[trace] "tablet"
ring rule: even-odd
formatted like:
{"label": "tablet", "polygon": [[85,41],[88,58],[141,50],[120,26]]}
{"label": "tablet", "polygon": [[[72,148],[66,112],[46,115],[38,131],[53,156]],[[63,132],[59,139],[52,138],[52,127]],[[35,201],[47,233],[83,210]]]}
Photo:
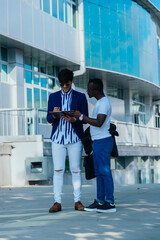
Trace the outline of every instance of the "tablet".
{"label": "tablet", "polygon": [[49,113],[59,117],[67,115],[71,117],[75,116],[74,115],[75,110],[72,110],[68,111],[56,111],[52,112],[54,111],[50,112]]}

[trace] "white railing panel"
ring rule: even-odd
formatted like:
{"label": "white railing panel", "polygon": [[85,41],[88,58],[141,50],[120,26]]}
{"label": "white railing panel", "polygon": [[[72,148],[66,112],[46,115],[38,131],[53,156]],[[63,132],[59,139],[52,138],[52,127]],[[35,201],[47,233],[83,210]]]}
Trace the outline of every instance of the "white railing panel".
{"label": "white railing panel", "polygon": [[132,124],[130,124],[126,123],[126,124],[122,122],[116,122],[117,130],[119,133],[119,137],[116,138],[117,142],[117,143],[122,144],[126,144],[131,145],[132,143]]}
{"label": "white railing panel", "polygon": [[[48,124],[46,119],[47,113],[47,109],[32,109],[34,108],[28,109],[0,109],[0,136],[8,136],[31,135],[43,135],[44,138],[50,138],[51,131],[52,127],[51,124]],[[119,137],[115,137],[118,145],[149,146],[160,147],[160,129],[156,128],[138,125],[131,123],[129,123],[114,121],[117,127],[117,131],[119,132]]]}

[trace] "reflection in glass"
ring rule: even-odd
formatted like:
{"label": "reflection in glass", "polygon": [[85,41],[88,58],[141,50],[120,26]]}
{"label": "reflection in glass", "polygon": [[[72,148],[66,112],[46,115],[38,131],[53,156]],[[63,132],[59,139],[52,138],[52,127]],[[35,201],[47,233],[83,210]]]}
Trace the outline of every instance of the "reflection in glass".
{"label": "reflection in glass", "polygon": [[24,67],[27,69],[31,70],[32,68],[32,59],[29,57],[24,57]]}
{"label": "reflection in glass", "polygon": [[55,79],[53,78],[48,78],[48,87],[49,89],[53,89],[55,86]]}
{"label": "reflection in glass", "polygon": [[41,87],[47,88],[47,78],[45,76],[41,75],[40,78],[41,83]]}
{"label": "reflection in glass", "polygon": [[47,67],[47,74],[53,76],[54,76],[54,67],[49,65]]}
{"label": "reflection in glass", "polygon": [[39,85],[39,75],[38,74],[34,74],[33,77],[34,84]]}
{"label": "reflection in glass", "polygon": [[52,0],[52,16],[53,16],[57,18],[57,0]]}
{"label": "reflection in glass", "polygon": [[48,13],[50,13],[50,0],[43,0],[43,10]]}
{"label": "reflection in glass", "polygon": [[58,77],[59,69],[59,67],[56,67],[56,77]]}
{"label": "reflection in glass", "polygon": [[[159,45],[157,42],[157,35],[158,35],[155,23],[148,12],[134,1],[129,0],[121,1],[104,1],[92,0],[90,1],[84,1],[84,16],[85,38],[85,58],[87,66],[110,70],[136,76],[145,79],[158,85],[159,83],[159,71],[158,62],[160,53],[158,57]],[[108,45],[110,49],[107,49],[106,39],[109,39],[110,43]],[[102,47],[98,48],[98,44]]]}
{"label": "reflection in glass", "polygon": [[40,108],[40,90],[38,88],[34,88],[34,108]]}
{"label": "reflection in glass", "polygon": [[28,88],[27,89],[27,108],[32,108],[32,89]]}
{"label": "reflection in glass", "polygon": [[39,68],[38,70],[39,67],[39,65],[38,60],[34,59],[33,59],[33,70],[37,72],[38,72]]}
{"label": "reflection in glass", "polygon": [[71,19],[71,4],[66,1],[65,4],[65,18],[66,24],[67,22],[70,26],[72,24]]}
{"label": "reflection in glass", "polygon": [[100,51],[100,41],[99,37],[95,34],[91,34],[90,37],[91,35],[91,66],[95,66],[101,68],[101,61],[99,61]]}
{"label": "reflection in glass", "polygon": [[64,17],[63,8],[63,0],[59,0],[59,19],[62,21],[64,21]]}
{"label": "reflection in glass", "polygon": [[25,82],[31,84],[32,84],[32,72],[25,70]]}
{"label": "reflection in glass", "polygon": [[73,12],[73,27],[76,28],[76,6],[74,5],[72,6]]}
{"label": "reflection in glass", "polygon": [[45,62],[40,62],[39,64],[41,74],[42,73],[46,73],[46,69]]}
{"label": "reflection in glass", "polygon": [[7,82],[7,65],[2,64],[1,75],[1,81]]}
{"label": "reflection in glass", "polygon": [[3,48],[2,46],[1,51],[1,60],[7,62],[8,60],[8,55],[7,57],[8,53],[7,48]]}
{"label": "reflection in glass", "polygon": [[43,108],[47,108],[47,91],[43,90],[41,90],[41,107]]}

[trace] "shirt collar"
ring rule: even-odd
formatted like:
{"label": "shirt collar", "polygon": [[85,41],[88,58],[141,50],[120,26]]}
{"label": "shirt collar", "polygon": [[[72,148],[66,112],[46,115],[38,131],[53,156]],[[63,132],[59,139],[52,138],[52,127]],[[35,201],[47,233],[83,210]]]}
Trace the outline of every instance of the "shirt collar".
{"label": "shirt collar", "polygon": [[66,93],[62,90],[61,89],[61,94],[66,96],[67,94],[68,96],[72,93],[73,89],[72,88],[69,90],[70,91]]}

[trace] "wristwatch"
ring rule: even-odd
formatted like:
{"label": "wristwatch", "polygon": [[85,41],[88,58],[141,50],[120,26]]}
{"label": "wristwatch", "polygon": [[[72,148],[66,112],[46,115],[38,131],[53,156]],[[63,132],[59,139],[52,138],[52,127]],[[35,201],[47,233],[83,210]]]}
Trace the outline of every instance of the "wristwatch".
{"label": "wristwatch", "polygon": [[81,120],[82,122],[83,118],[83,114],[81,114],[79,118],[79,120]]}

